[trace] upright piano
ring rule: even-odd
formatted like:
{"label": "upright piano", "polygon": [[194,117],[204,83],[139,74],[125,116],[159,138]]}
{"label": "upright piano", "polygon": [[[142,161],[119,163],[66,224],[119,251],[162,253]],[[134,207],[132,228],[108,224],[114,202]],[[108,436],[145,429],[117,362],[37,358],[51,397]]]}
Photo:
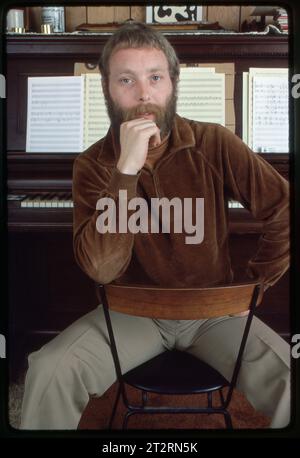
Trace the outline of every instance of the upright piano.
{"label": "upright piano", "polygon": [[[74,62],[80,62],[95,65],[108,35],[99,34],[29,35],[8,34],[6,42],[7,90],[7,184],[9,279],[9,304],[11,359],[12,375],[25,363],[24,355],[38,348],[76,319],[91,310],[97,305],[94,284],[80,269],[74,260],[72,244],[72,167],[76,154],[28,153],[26,147],[27,78],[31,76],[69,76],[74,74]],[[242,72],[251,67],[288,67],[288,42],[286,37],[279,36],[207,35],[170,35],[169,38],[182,62],[233,62],[235,66],[235,78],[234,97],[236,124],[236,133],[241,136],[242,128]],[[232,203],[230,210],[230,244],[234,270],[238,279],[244,273],[248,258],[253,254],[262,226],[261,222],[255,221],[247,211]],[[285,274],[275,286],[266,292],[263,304],[257,314],[285,338],[289,337],[289,287],[288,274]],[[268,160],[285,178],[289,176],[287,154],[265,154],[261,156]]]}

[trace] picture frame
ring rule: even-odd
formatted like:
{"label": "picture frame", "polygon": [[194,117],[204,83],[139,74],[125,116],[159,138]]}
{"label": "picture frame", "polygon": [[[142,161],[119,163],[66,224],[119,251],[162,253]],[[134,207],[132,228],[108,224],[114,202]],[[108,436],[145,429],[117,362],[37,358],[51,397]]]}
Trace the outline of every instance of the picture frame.
{"label": "picture frame", "polygon": [[202,21],[203,15],[203,10],[202,6],[193,5],[179,6],[173,5],[175,6],[169,5],[165,6],[161,5],[162,6],[152,6],[146,7],[146,23],[174,23],[197,21],[197,22]]}

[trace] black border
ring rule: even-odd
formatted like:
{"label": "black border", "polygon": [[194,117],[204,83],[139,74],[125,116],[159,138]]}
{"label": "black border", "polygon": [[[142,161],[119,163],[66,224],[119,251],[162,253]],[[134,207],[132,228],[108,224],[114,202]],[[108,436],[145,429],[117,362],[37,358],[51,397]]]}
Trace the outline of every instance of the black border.
{"label": "black border", "polygon": [[[24,448],[26,438],[46,439],[51,438],[52,449],[47,440],[47,450],[62,453],[53,442],[54,438],[74,439],[68,442],[68,447],[74,444],[77,449],[79,439],[91,439],[84,442],[85,455],[89,452],[94,451],[98,454],[102,454],[102,444],[109,442],[127,444],[134,443],[146,446],[146,442],[153,441],[159,442],[176,441],[197,442],[198,453],[203,451],[203,445],[207,443],[209,439],[218,439],[213,445],[225,446],[223,439],[259,438],[263,439],[300,439],[300,387],[299,366],[300,358],[292,360],[292,417],[290,425],[284,429],[220,431],[216,430],[191,430],[113,431],[28,431],[16,430],[9,425],[8,418],[8,361],[10,350],[7,342],[7,359],[0,359],[0,439],[17,439],[20,447]],[[182,1],[170,0],[149,2],[143,1],[90,1],[78,0],[64,1],[48,0],[36,1],[6,0],[0,6],[0,56],[0,73],[6,75],[5,38],[5,19],[7,10],[15,6],[27,6],[58,5],[71,6],[123,6],[127,5],[136,6],[147,6],[161,4],[192,4],[221,6],[254,5],[278,5],[286,8],[289,14],[290,26],[289,50],[290,58],[290,91],[292,87],[291,78],[293,74],[300,74],[300,3],[296,0],[288,0],[284,2],[269,0],[260,0],[218,1],[214,0],[208,1],[190,0]],[[290,98],[290,146],[292,221],[292,242],[291,289],[292,295],[290,304],[291,318],[291,335],[300,334],[300,325],[299,306],[300,302],[299,285],[297,274],[300,270],[300,263],[299,236],[300,232],[299,213],[300,179],[299,175],[300,163],[300,90],[298,99]],[[0,226],[0,238],[1,280],[0,334],[4,335],[8,343],[8,274],[7,270],[8,262],[6,217],[7,217],[6,202],[6,99],[0,97],[0,136],[1,142],[0,165],[0,209],[1,213]],[[285,453],[290,448],[285,440]],[[43,453],[43,446],[36,448]],[[290,445],[294,445],[294,441],[288,441]],[[277,449],[278,440],[274,442]],[[209,448],[213,442],[209,440]],[[11,440],[9,446],[13,448]],[[137,451],[136,455],[142,452]]]}

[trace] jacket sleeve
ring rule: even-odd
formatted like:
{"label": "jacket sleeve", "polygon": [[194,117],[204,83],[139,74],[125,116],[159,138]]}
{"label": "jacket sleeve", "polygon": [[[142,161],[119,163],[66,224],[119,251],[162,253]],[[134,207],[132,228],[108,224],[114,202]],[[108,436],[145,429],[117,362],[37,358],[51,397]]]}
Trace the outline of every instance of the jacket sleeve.
{"label": "jacket sleeve", "polygon": [[73,246],[75,259],[84,272],[95,281],[103,284],[107,284],[119,277],[126,270],[131,258],[134,239],[134,235],[129,232],[121,233],[109,231],[104,233],[98,230],[97,220],[102,211],[97,209],[97,201],[108,196],[115,204],[116,211],[113,215],[118,223],[119,190],[127,191],[127,200],[135,196],[138,179],[138,175],[133,176],[120,173],[117,168],[101,166],[97,161],[82,155],[75,160],[73,171],[73,199],[74,203],[73,220]]}
{"label": "jacket sleeve", "polygon": [[260,237],[257,250],[248,263],[247,274],[252,279],[257,279],[265,283],[266,287],[273,285],[285,272],[289,266],[289,183],[275,169],[260,156],[252,151],[240,138],[221,126],[221,131],[222,153],[224,181],[227,193],[231,198],[238,201],[251,212],[253,216],[263,222],[263,231]]}

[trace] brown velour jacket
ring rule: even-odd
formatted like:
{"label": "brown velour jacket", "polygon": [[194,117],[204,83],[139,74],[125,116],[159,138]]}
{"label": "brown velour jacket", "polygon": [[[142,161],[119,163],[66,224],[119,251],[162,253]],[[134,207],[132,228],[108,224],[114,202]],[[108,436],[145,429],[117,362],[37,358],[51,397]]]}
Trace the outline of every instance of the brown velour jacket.
{"label": "brown velour jacket", "polygon": [[[258,155],[254,153],[235,135],[221,125],[187,120],[176,115],[167,150],[159,160],[152,171],[145,166],[136,176],[121,174],[116,167],[119,151],[114,142],[111,130],[101,139],[76,158],[73,171],[74,227],[74,251],[76,260],[85,273],[95,281],[104,284],[111,282],[183,287],[202,287],[228,283],[233,280],[228,243],[228,199],[239,201],[256,218],[263,221],[264,226],[257,251],[250,260],[245,278],[258,279],[265,282],[266,286],[274,284],[288,268],[289,260],[289,195],[288,182],[271,166]],[[118,207],[119,190],[127,190],[128,199],[138,196],[150,201],[151,197],[204,198],[204,237],[202,242],[197,244],[185,244],[186,233],[173,233],[171,224],[171,233],[98,233],[95,223],[101,211],[95,209],[98,198],[112,197]]]}

